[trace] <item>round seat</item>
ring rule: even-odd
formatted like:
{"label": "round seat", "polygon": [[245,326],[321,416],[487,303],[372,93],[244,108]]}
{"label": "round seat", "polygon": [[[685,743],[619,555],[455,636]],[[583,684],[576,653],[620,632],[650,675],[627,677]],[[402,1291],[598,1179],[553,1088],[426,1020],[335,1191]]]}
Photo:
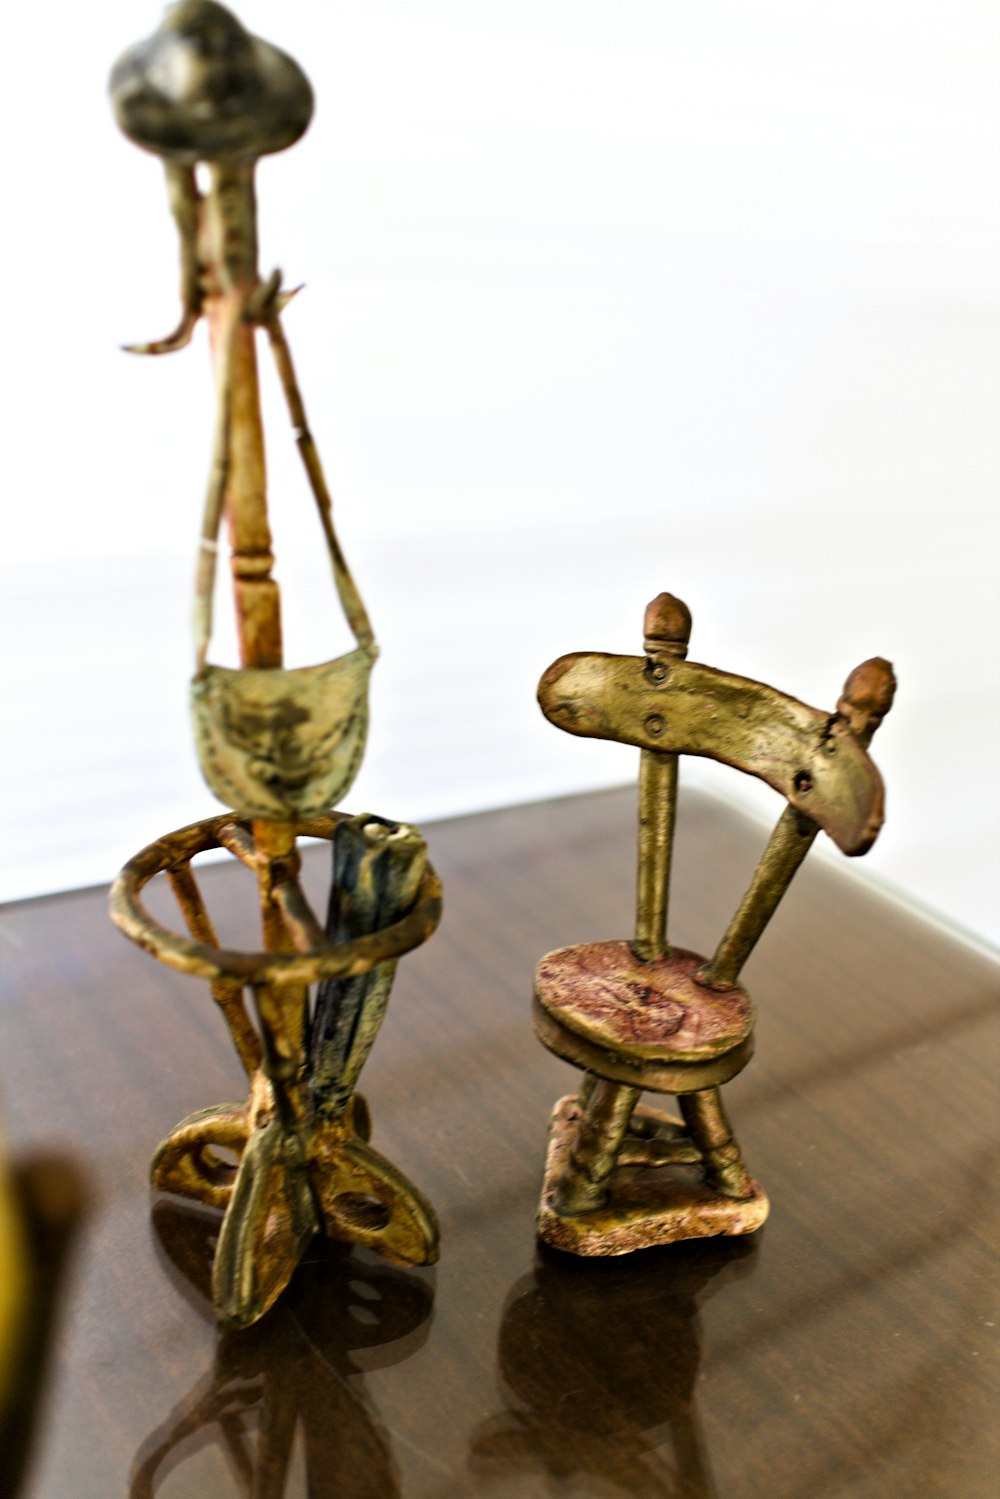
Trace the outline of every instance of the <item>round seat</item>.
{"label": "round seat", "polygon": [[752,1032],[754,1012],[748,992],[741,987],[715,990],[698,982],[696,974],[706,960],[698,954],[680,949],[648,962],[637,959],[627,941],[608,941],[558,949],[542,958],[536,971],[535,996],[538,1009],[558,1025],[585,1043],[610,1053],[625,1064],[641,1068],[647,1063],[696,1064],[723,1057],[748,1041]]}

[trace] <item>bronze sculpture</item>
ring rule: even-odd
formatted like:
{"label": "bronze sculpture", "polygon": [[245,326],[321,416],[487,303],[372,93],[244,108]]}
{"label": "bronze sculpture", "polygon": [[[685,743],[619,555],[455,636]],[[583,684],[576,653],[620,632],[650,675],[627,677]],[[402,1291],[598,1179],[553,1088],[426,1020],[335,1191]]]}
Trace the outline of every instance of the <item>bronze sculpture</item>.
{"label": "bronze sculpture", "polygon": [[[678,1239],[750,1233],[764,1222],[770,1204],[744,1164],[718,1089],[742,1070],[753,1053],[753,1005],[738,976],[821,828],[849,856],[869,850],[884,818],[882,782],[866,748],[892,702],[896,682],[890,664],[876,657],[851,672],[834,714],[820,712],[761,683],[686,661],[692,619],[686,605],[663,593],[647,607],[640,658],[581,652],[560,658],[542,675],[538,702],[551,722],[575,735],[614,740],[640,748],[637,913],[632,941],[595,942],[550,953],[537,966],[534,1001],[535,1031],[549,1049],[585,1072],[580,1092],[560,1100],[553,1111],[538,1226],[544,1241],[582,1255],[612,1255]],[[668,944],[666,922],[680,754],[704,755],[761,778],[788,800],[742,901],[711,959]],[[678,1096],[681,1120],[638,1103],[644,1089]]]}
{"label": "bronze sculpture", "polygon": [[[135,353],[162,354],[184,347],[201,316],[209,323],[217,392],[214,446],[197,568],[192,716],[203,776],[229,812],[162,837],[128,863],[112,886],[111,916],[126,935],[166,964],[208,980],[250,1080],[247,1100],[200,1111],[181,1122],[160,1146],[150,1171],[153,1185],[225,1211],[211,1281],[216,1312],[226,1326],[243,1327],[259,1318],[285,1286],[313,1234],[368,1246],[395,1263],[431,1263],[438,1255],[434,1211],[415,1187],[368,1143],[370,1116],[354,1086],[385,1012],[397,959],[430,936],[440,916],[440,886],[417,830],[367,815],[352,817],[331,811],[357,774],[366,741],[368,678],[378,652],[371,626],[334,531],[331,502],[280,318],[286,301],[278,271],[262,280],[258,268],[254,174],[257,158],[295,143],[312,116],[312,88],[290,57],[250,34],[214,0],[181,0],[151,37],[124,53],[111,74],[111,95],[118,122],[130,139],[163,158],[181,249],[182,321],[168,338],[132,347]],[[256,357],[258,331],[269,340],[331,561],[334,584],[356,647],[335,660],[288,671],[283,664],[280,600],[273,569]],[[236,952],[220,946],[192,869],[192,858],[209,848],[225,848],[257,876],[264,952]],[[227,668],[208,661],[219,529],[224,516],[229,530],[240,667]],[[333,883],[325,927],[308,906],[299,879],[298,836],[326,838],[333,844]],[[189,932],[174,934],[152,919],[141,901],[143,886],[158,873],[167,874]],[[258,1026],[254,1027],[243,1000],[250,989]]]}

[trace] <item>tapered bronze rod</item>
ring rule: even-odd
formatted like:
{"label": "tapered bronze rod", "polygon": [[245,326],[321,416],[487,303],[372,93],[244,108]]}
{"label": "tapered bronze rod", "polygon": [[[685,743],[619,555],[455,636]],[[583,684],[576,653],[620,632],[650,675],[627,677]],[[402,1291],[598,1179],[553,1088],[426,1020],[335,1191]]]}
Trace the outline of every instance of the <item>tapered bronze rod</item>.
{"label": "tapered bronze rod", "polygon": [[288,407],[296,441],[316,504],[333,565],[337,589],[349,623],[359,645],[374,645],[374,636],[368,615],[353,578],[333,527],[332,503],[318,449],[309,427],[304,403],[295,373],[291,352],[272,299],[266,322],[273,355]]}
{"label": "tapered bronze rod", "polygon": [[297,879],[292,878],[275,886],[274,897],[282,915],[286,928],[297,950],[307,952],[327,946],[325,932],[308,903]]}
{"label": "tapered bronze rod", "polygon": [[751,883],[712,958],[699,974],[702,983],[716,987],[730,987],[736,984],[740,971],[762,934],[819,832],[818,826],[789,806],[784,809],[756,868]]}
{"label": "tapered bronze rod", "polygon": [[637,956],[647,962],[663,956],[667,948],[666,934],[671,860],[678,778],[678,759],[676,755],[644,750],[640,754],[639,791],[639,823],[636,926],[633,946]]}
{"label": "tapered bronze rod", "polygon": [[678,1096],[682,1115],[692,1138],[701,1151],[709,1181],[722,1195],[739,1199],[753,1196],[754,1185],[745,1165],[717,1087]]}
{"label": "tapered bronze rod", "polygon": [[592,1091],[572,1148],[569,1162],[556,1194],[557,1211],[568,1214],[588,1212],[602,1205],[607,1196],[607,1185],[615,1166],[618,1152],[627,1131],[630,1118],[640,1095],[640,1089],[598,1078]]}
{"label": "tapered bronze rod", "polygon": [[[256,328],[248,317],[248,306],[259,284],[256,250],[256,214],[252,168],[211,165],[212,190],[205,201],[206,237],[214,253],[207,278],[214,291],[205,300],[220,401],[229,413],[219,419],[229,441],[225,476],[224,507],[231,548],[231,566],[240,663],[245,668],[279,669],[283,663],[280,592],[271,572],[274,560],[267,506],[266,467],[256,348]],[[267,951],[288,951],[296,946],[274,894],[274,864],[294,855],[295,839],[292,823],[256,820],[252,826],[260,900],[263,944]],[[309,993],[305,987],[283,991],[281,1008],[292,1035],[301,1035]]]}
{"label": "tapered bronze rod", "polygon": [[266,467],[256,351],[256,327],[246,313],[259,281],[256,253],[256,212],[252,165],[238,168],[211,164],[212,189],[204,199],[205,235],[213,253],[207,269],[210,291],[205,302],[220,402],[228,406],[228,469],[226,475],[224,506],[232,553],[231,559],[240,660],[243,667],[274,668],[282,666],[282,640],[279,587],[271,575],[274,560],[267,506]]}
{"label": "tapered bronze rod", "polygon": [[257,854],[252,839],[245,829],[234,823],[220,828],[218,836],[220,845],[232,854],[247,867],[256,871]]}
{"label": "tapered bronze rod", "polygon": [[[222,1011],[243,1065],[250,1076],[260,1065],[262,1057],[260,1042],[247,1014],[243,997],[244,986],[237,981],[218,979],[210,982],[212,996]],[[185,863],[167,871],[167,876],[192,936],[214,947],[218,945],[217,937],[189,864]]]}
{"label": "tapered bronze rod", "polygon": [[[661,958],[668,950],[667,919],[678,778],[678,756],[672,753],[642,749],[639,776],[639,824],[636,917],[634,951],[644,962]],[[647,607],[644,624],[644,648],[647,656],[646,675],[653,684],[667,679],[670,660],[686,656],[692,620],[686,606],[669,594],[661,594]],[[652,712],[646,720],[646,729],[654,736],[666,728],[662,716]]]}

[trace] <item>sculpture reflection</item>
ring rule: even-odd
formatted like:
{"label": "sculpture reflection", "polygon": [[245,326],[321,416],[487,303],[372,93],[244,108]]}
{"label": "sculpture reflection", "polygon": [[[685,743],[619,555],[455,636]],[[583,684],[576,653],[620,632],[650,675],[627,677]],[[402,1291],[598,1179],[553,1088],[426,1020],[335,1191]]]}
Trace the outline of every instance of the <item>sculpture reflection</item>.
{"label": "sculpture reflection", "polygon": [[[133,1462],[129,1499],[153,1499],[174,1468],[207,1442],[219,1443],[232,1477],[231,1494],[259,1499],[293,1499],[288,1489],[296,1443],[303,1455],[307,1499],[392,1499],[400,1493],[399,1476],[387,1437],[357,1375],[361,1367],[350,1355],[365,1349],[364,1369],[392,1364],[408,1357],[427,1339],[434,1286],[424,1275],[388,1267],[365,1252],[319,1241],[301,1264],[285,1298],[262,1322],[247,1331],[219,1333],[214,1365],[140,1447]],[[162,1256],[179,1288],[211,1318],[211,1268],[218,1221],[163,1202],[154,1207],[153,1222]]]}
{"label": "sculpture reflection", "polygon": [[565,1494],[626,1495],[639,1499],[703,1498],[717,1494],[694,1400],[701,1348],[699,1305],[726,1282],[753,1272],[757,1244],[745,1239],[685,1242],[647,1251],[640,1263],[618,1259],[578,1260],[540,1245],[535,1271],[512,1288],[503,1314],[498,1351],[498,1377],[508,1408],[474,1432],[468,1464],[480,1480],[498,1479],[522,1469],[540,1469],[566,1486]]}

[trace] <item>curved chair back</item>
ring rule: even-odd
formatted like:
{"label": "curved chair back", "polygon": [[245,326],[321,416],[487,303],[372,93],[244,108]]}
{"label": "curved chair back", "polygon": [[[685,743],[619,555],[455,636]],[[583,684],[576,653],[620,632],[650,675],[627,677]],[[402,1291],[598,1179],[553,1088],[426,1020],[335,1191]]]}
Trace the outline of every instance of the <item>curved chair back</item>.
{"label": "curved chair back", "polygon": [[556,726],[576,735],[619,741],[640,748],[639,866],[635,949],[648,960],[666,952],[666,916],[679,754],[709,757],[767,782],[788,802],[740,906],[714,958],[702,970],[702,980],[718,988],[732,985],[820,828],[848,855],[863,855],[875,841],[884,817],[883,781],[867,752],[868,742],[891,705],[896,683],[890,663],[874,657],[851,672],[834,712],[817,710],[766,684],[685,660],[692,619],[687,606],[670,594],[660,594],[646,609],[642,657],[577,652],[561,657],[542,675],[538,695],[543,714]]}

